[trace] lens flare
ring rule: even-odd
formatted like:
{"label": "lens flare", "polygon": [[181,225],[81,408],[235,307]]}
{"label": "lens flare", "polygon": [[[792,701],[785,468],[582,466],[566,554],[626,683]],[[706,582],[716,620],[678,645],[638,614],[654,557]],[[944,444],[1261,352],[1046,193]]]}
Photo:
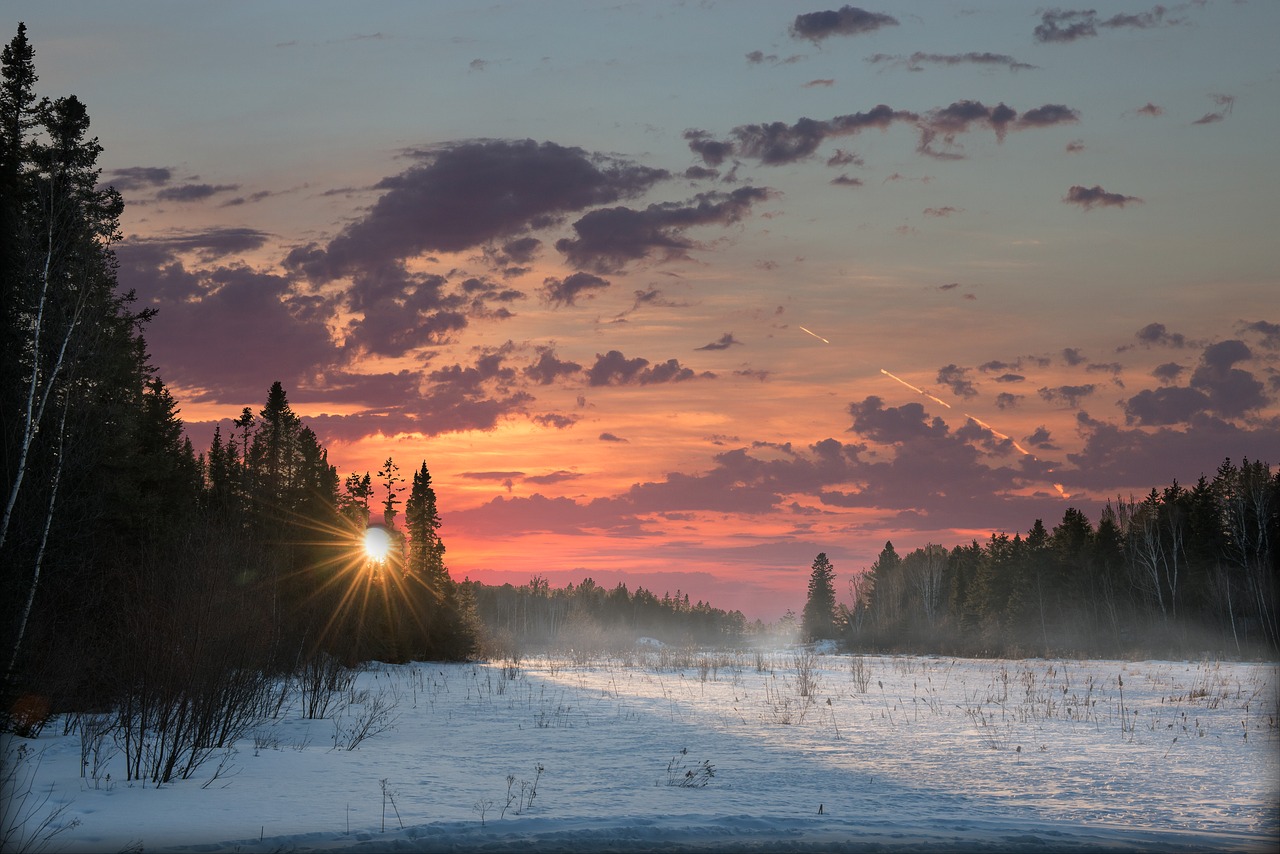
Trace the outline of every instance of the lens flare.
{"label": "lens flare", "polygon": [[371,561],[382,562],[386,560],[390,554],[392,546],[392,539],[386,529],[378,526],[372,526],[365,531],[363,545],[365,554]]}

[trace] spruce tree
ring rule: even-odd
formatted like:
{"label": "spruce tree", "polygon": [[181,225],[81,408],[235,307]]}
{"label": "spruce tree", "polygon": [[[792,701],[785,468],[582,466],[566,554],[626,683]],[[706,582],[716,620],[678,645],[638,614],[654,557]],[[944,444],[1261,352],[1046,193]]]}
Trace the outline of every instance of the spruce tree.
{"label": "spruce tree", "polygon": [[835,572],[825,553],[819,553],[813,562],[808,587],[808,594],[802,617],[802,632],[805,639],[811,641],[832,639],[837,636],[835,625],[835,611],[836,605],[834,584]]}

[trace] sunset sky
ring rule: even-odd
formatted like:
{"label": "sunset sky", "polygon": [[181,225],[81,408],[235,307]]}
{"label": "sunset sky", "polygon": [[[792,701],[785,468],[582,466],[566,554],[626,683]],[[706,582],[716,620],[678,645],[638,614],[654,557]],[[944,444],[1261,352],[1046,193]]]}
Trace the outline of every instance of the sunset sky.
{"label": "sunset sky", "polygon": [[7,1],[8,38],[26,21],[42,96],[78,95],[90,108],[104,175],[126,197],[119,281],[160,312],[145,332],[158,374],[172,387],[197,450],[279,379],[293,407],[324,441],[340,474],[375,472],[390,455],[407,478],[425,460],[434,478],[453,577],[522,584],[532,576],[671,591],[770,621],[801,605],[815,554],[831,557],[838,591],[891,540],[899,552],[1057,524],[1070,505],[1096,520],[1105,501],[1212,474],[1225,457],[1280,463],[1280,169],[1275,165],[1280,126],[1280,2],[1109,3],[1047,10],[1022,2],[888,2],[863,8],[788,2],[555,2],[206,3]]}

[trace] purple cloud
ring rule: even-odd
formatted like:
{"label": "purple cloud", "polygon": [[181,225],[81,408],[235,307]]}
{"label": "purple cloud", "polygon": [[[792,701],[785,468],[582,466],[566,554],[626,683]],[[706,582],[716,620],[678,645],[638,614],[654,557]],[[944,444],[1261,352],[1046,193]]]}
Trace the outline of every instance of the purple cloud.
{"label": "purple cloud", "polygon": [[592,386],[623,385],[644,385],[671,382],[680,382],[696,378],[714,378],[714,374],[707,372],[699,374],[682,365],[675,359],[649,367],[649,360],[639,357],[628,360],[620,351],[612,350],[605,354],[597,354],[596,361],[587,371],[588,384]]}
{"label": "purple cloud", "polygon": [[735,223],[747,214],[755,203],[771,198],[772,193],[765,188],[743,187],[729,193],[713,192],[701,193],[686,203],[654,203],[642,210],[620,207],[592,210],[574,223],[575,238],[562,238],[555,245],[575,266],[604,274],[620,272],[627,263],[643,259],[656,250],[668,258],[681,258],[698,245],[684,235],[684,231],[698,225]]}
{"label": "purple cloud", "polygon": [[793,38],[810,40],[816,44],[833,35],[841,35],[848,36],[871,32],[886,26],[896,26],[899,22],[890,15],[869,11],[856,7],[844,5],[840,9],[798,14],[789,30]]}
{"label": "purple cloud", "polygon": [[1090,189],[1076,184],[1070,188],[1067,194],[1062,200],[1067,203],[1078,204],[1088,211],[1096,206],[1105,207],[1116,207],[1123,208],[1126,204],[1143,203],[1141,198],[1106,191],[1101,187],[1096,185]]}
{"label": "purple cloud", "polygon": [[546,278],[541,292],[545,301],[557,306],[571,306],[576,304],[576,299],[584,294],[589,298],[594,296],[594,292],[608,288],[611,283],[607,280],[588,273],[578,272],[561,279],[550,277]]}

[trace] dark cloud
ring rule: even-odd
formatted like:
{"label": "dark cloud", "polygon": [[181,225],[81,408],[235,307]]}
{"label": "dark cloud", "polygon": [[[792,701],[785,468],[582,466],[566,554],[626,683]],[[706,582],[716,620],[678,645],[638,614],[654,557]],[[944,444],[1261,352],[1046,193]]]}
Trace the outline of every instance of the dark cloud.
{"label": "dark cloud", "polygon": [[747,53],[745,57],[749,64],[793,64],[803,59],[803,55],[792,55],[784,58],[774,54],[765,54],[759,50],[754,50]]}
{"label": "dark cloud", "polygon": [[1043,43],[1058,42],[1063,43],[1096,36],[1099,28],[1131,28],[1144,29],[1159,26],[1180,23],[1180,19],[1166,18],[1167,8],[1158,4],[1149,11],[1134,14],[1118,13],[1109,18],[1100,18],[1095,10],[1071,10],[1051,9],[1041,13],[1041,22],[1033,31],[1035,40]]}
{"label": "dark cloud", "polygon": [[1211,408],[1208,396],[1196,389],[1185,387],[1165,387],[1144,390],[1125,401],[1125,411],[1128,422],[1146,425],[1166,425],[1188,422],[1197,415],[1207,412]]}
{"label": "dark cloud", "polygon": [[944,54],[917,52],[907,56],[878,53],[866,59],[871,63],[888,63],[893,65],[906,67],[909,71],[922,71],[924,65],[931,65],[953,66],[970,64],[984,66],[1002,66],[1012,71],[1036,69],[1038,66],[1019,61],[1009,55],[986,52],[971,52],[956,54]]}
{"label": "dark cloud", "polygon": [[508,258],[518,263],[528,263],[536,257],[537,251],[541,245],[541,241],[534,237],[526,236],[504,243],[502,249]]}
{"label": "dark cloud", "polygon": [[354,358],[362,354],[371,354],[398,357],[421,346],[445,343],[457,332],[466,328],[473,300],[450,286],[446,277],[432,274],[410,274],[400,264],[392,264],[381,270],[359,275],[345,294],[347,304],[356,314],[346,327],[346,346]]}
{"label": "dark cloud", "polygon": [[731,129],[729,141],[712,141],[706,131],[686,131],[685,136],[691,149],[710,165],[717,165],[731,155],[754,159],[766,165],[780,165],[808,158],[827,137],[852,135],[871,127],[885,129],[896,121],[915,121],[918,117],[915,113],[896,111],[881,103],[869,111],[839,116],[826,120],[802,118],[792,125],[781,122],[741,125]]}
{"label": "dark cloud", "polygon": [[559,429],[566,429],[577,422],[578,418],[574,416],[570,416],[554,413],[546,413],[532,416],[532,421],[543,426],[552,427]]}
{"label": "dark cloud", "polygon": [[147,328],[147,345],[166,382],[182,388],[182,398],[195,403],[260,399],[274,378],[294,389],[318,371],[339,364],[343,356],[331,341],[327,323],[333,317],[333,304],[321,298],[296,293],[287,279],[237,265],[189,271],[162,243],[125,242],[117,246],[118,278],[123,290],[135,290],[160,312]]}
{"label": "dark cloud", "polygon": [[138,166],[114,169],[107,174],[107,183],[122,191],[129,191],[167,184],[172,178],[172,170],[164,167],[147,167]]}
{"label": "dark cloud", "polygon": [[629,440],[617,436],[610,432],[604,432],[599,435],[599,440],[604,442],[619,443],[629,443]]}
{"label": "dark cloud", "polygon": [[1263,384],[1250,373],[1234,367],[1238,363],[1252,358],[1252,353],[1244,342],[1237,340],[1228,340],[1212,344],[1203,351],[1200,364],[1194,372],[1189,382],[1190,386],[1205,393],[1209,401],[1209,409],[1224,417],[1239,417],[1250,411],[1265,407],[1269,402],[1264,392]]}
{"label": "dark cloud", "polygon": [[712,180],[718,178],[720,173],[716,169],[694,165],[686,168],[682,174],[691,181],[708,180]]}
{"label": "dark cloud", "polygon": [[855,165],[860,166],[864,164],[863,159],[852,152],[849,152],[842,149],[838,149],[827,160],[826,165],[832,167],[836,167],[848,165]]}
{"label": "dark cloud", "polygon": [[829,78],[824,79],[814,79],[802,84],[802,88],[829,87],[833,86],[836,80]]}
{"label": "dark cloud", "polygon": [[862,179],[843,174],[831,179],[829,183],[833,185],[840,186],[859,187],[865,185]]}
{"label": "dark cloud", "polygon": [[453,364],[430,371],[423,379],[416,394],[399,405],[378,408],[347,415],[324,415],[309,419],[318,435],[328,441],[351,441],[378,434],[390,437],[402,433],[430,436],[471,430],[490,431],[507,418],[525,415],[525,408],[534,398],[527,393],[513,388],[518,378],[518,371],[505,363],[515,347],[509,342],[500,347],[481,352],[471,365]]}
{"label": "dark cloud", "polygon": [[575,305],[578,297],[585,294],[588,298],[594,296],[594,292],[608,288],[611,283],[606,279],[584,272],[578,272],[561,279],[550,277],[546,278],[541,292],[544,300],[558,306]]}
{"label": "dark cloud", "polygon": [[1183,373],[1187,370],[1184,366],[1171,362],[1159,365],[1152,371],[1152,375],[1161,382],[1166,384],[1176,382]]}
{"label": "dark cloud", "polygon": [[705,163],[711,166],[718,166],[733,154],[733,146],[731,142],[714,140],[706,130],[689,130],[684,132],[683,138],[687,140],[689,149],[699,155]]}
{"label": "dark cloud", "polygon": [[1063,201],[1068,203],[1081,205],[1085,210],[1089,210],[1096,206],[1107,207],[1118,207],[1122,208],[1127,204],[1140,203],[1144,200],[1140,198],[1106,191],[1101,187],[1096,185],[1091,188],[1075,185],[1070,188]]}
{"label": "dark cloud", "polygon": [[967,399],[977,396],[978,393],[972,382],[968,377],[969,368],[960,368],[953,363],[939,369],[936,380],[939,384],[946,385],[955,396]]}
{"label": "dark cloud", "polygon": [[1084,150],[1085,146],[1082,140],[1071,140],[1065,147],[1065,151],[1068,153],[1078,153]]}
{"label": "dark cloud", "polygon": [[569,377],[581,372],[582,366],[575,362],[559,359],[552,348],[540,348],[538,360],[522,369],[525,376],[540,385],[550,385],[557,379],[563,377]]}
{"label": "dark cloud", "polygon": [[1093,10],[1079,11],[1068,11],[1052,9],[1042,13],[1041,22],[1033,31],[1035,40],[1041,42],[1068,42],[1097,35],[1096,24],[1096,14]]}
{"label": "dark cloud", "polygon": [[1079,120],[1079,113],[1075,109],[1059,104],[1048,104],[1029,110],[1022,114],[1017,121],[1018,126],[1024,128],[1035,128],[1074,123]]}
{"label": "dark cloud", "polygon": [[[1013,511],[1025,512],[1024,500],[1012,494],[1026,479],[1044,475],[1047,464],[1017,453],[1011,440],[997,438],[992,431],[970,420],[959,430],[953,431],[938,417],[929,418],[921,404],[911,403],[898,407],[885,407],[881,399],[873,396],[848,406],[854,422],[849,430],[864,440],[889,447],[893,453],[891,461],[865,461],[859,453],[852,456],[858,465],[844,477],[861,485],[856,491],[828,490],[821,493],[822,503],[845,507],[872,507],[899,512],[895,523],[903,527],[928,527],[946,519],[946,524],[960,526],[986,513],[985,526],[1000,526]],[[1016,457],[1016,467],[998,461]]]}
{"label": "dark cloud", "polygon": [[1052,441],[1050,432],[1045,426],[1041,425],[1031,434],[1024,438],[1023,442],[1042,451],[1057,451],[1061,449]]}
{"label": "dark cloud", "polygon": [[942,218],[947,217],[954,213],[962,212],[963,208],[958,208],[951,206],[945,206],[941,207],[931,207],[923,210],[923,215],[936,218]]}
{"label": "dark cloud", "polygon": [[239,196],[225,201],[221,203],[220,207],[233,207],[262,201],[277,194],[270,191],[263,190],[255,192],[247,196]]}
{"label": "dark cloud", "polygon": [[699,374],[682,365],[675,359],[649,367],[649,360],[639,357],[628,360],[620,351],[612,350],[605,354],[597,354],[596,361],[587,371],[588,385],[593,386],[622,385],[644,385],[684,381],[696,378],[714,378],[714,374],[707,372]]}
{"label": "dark cloud", "polygon": [[1067,365],[1072,366],[1077,366],[1088,360],[1078,348],[1064,348],[1062,352],[1063,358]]}
{"label": "dark cloud", "polygon": [[1181,348],[1187,345],[1185,337],[1180,333],[1170,333],[1162,323],[1150,323],[1139,330],[1136,334],[1137,339],[1144,345],[1160,345]]}
{"label": "dark cloud", "polygon": [[1023,382],[1027,378],[1023,375],[1014,373],[1005,373],[993,378],[995,382],[1006,383]]}
{"label": "dark cloud", "polygon": [[539,485],[549,485],[576,479],[582,477],[582,474],[565,470],[558,470],[542,475],[532,475],[524,477],[524,482]]}
{"label": "dark cloud", "polygon": [[1195,414],[1185,426],[1152,428],[1142,425],[1127,428],[1092,419],[1087,413],[1078,413],[1077,428],[1086,440],[1081,452],[1065,455],[1075,470],[1058,472],[1063,482],[1077,487],[1113,491],[1125,487],[1141,493],[1176,479],[1183,483],[1194,483],[1201,474],[1211,476],[1225,456],[1267,460],[1275,457],[1275,436],[1280,434],[1280,418],[1271,418],[1254,427],[1241,427],[1204,413]]}
{"label": "dark cloud", "polygon": [[1280,349],[1280,324],[1260,320],[1249,323],[1243,323],[1240,327],[1241,331],[1255,333],[1263,337],[1259,344],[1267,349]]}
{"label": "dark cloud", "polygon": [[[998,141],[1002,141],[1010,130],[1023,130],[1076,122],[1080,119],[1078,111],[1061,104],[1047,104],[1027,111],[1020,116],[1016,110],[1002,103],[992,107],[974,100],[963,100],[930,111],[918,120],[920,137],[917,149],[920,153],[942,159],[958,159],[961,155],[955,150],[957,135],[968,132],[975,126],[988,128],[995,134]],[[938,150],[933,146],[940,141],[948,150]]]}
{"label": "dark cloud", "polygon": [[742,342],[736,340],[732,333],[725,333],[717,340],[700,347],[695,348],[695,350],[702,351],[707,351],[724,350],[734,345],[740,345]]}
{"label": "dark cloud", "polygon": [[1041,398],[1048,402],[1062,404],[1072,408],[1078,407],[1080,400],[1093,394],[1097,387],[1093,384],[1085,384],[1081,385],[1063,385],[1052,388],[1042,387],[1037,392]]}
{"label": "dark cloud", "polygon": [[1137,108],[1134,112],[1139,115],[1143,115],[1155,117],[1161,116],[1164,112],[1163,108],[1151,102],[1147,102],[1143,107]]}
{"label": "dark cloud", "polygon": [[202,201],[220,193],[229,192],[239,189],[239,184],[217,185],[204,183],[198,184],[187,183],[163,188],[156,193],[156,199],[161,201],[184,202],[191,202]]}
{"label": "dark cloud", "polygon": [[387,266],[390,261],[401,261],[429,251],[459,251],[515,236],[528,229],[550,226],[570,213],[636,195],[670,176],[667,172],[549,142],[495,140],[471,142],[415,153],[424,163],[381,181],[376,188],[385,191],[365,216],[321,248],[315,246],[293,251],[285,263],[319,282]]}
{"label": "dark cloud", "polygon": [[126,244],[146,244],[159,249],[167,254],[191,252],[197,254],[203,261],[211,261],[231,254],[248,252],[262,247],[271,236],[266,232],[246,227],[224,227],[195,232],[175,232],[144,238],[131,238]]}
{"label": "dark cloud", "polygon": [[512,315],[504,308],[493,310],[488,307],[489,302],[508,303],[525,298],[525,294],[518,290],[500,285],[482,277],[469,277],[461,282],[459,287],[463,295],[470,300],[472,316],[481,317],[507,317]]}
{"label": "dark cloud", "polygon": [[798,39],[807,39],[817,43],[833,35],[843,35],[848,36],[871,32],[886,26],[896,26],[899,22],[890,15],[869,11],[856,7],[845,5],[839,9],[806,13],[797,15],[790,29],[791,36]]}
{"label": "dark cloud", "polygon": [[699,245],[682,234],[686,229],[699,225],[735,223],[749,212],[753,204],[771,198],[772,192],[764,188],[742,187],[729,193],[713,192],[701,193],[685,203],[655,203],[641,210],[624,207],[603,208],[591,211],[574,223],[576,238],[564,238],[556,242],[556,248],[578,267],[606,274],[620,271],[626,263],[643,259],[657,250],[667,258],[686,257],[687,251]]}
{"label": "dark cloud", "polygon": [[406,370],[377,373],[354,373],[347,370],[330,369],[302,379],[298,385],[287,389],[290,400],[296,403],[320,403],[330,405],[356,404],[370,409],[397,410],[419,397],[422,380],[421,372]]}
{"label": "dark cloud", "polygon": [[996,395],[995,401],[997,408],[1004,410],[1016,407],[1024,396],[1006,392],[1003,392]]}

